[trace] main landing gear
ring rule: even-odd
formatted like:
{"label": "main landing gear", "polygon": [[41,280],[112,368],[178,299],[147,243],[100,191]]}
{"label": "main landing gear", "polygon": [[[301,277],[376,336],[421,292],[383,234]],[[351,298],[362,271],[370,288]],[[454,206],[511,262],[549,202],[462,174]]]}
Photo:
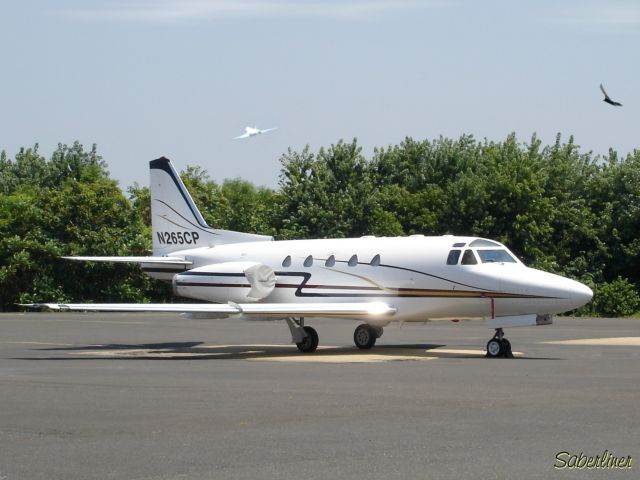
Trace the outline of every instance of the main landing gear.
{"label": "main landing gear", "polygon": [[306,325],[303,329],[306,335],[302,341],[296,343],[297,348],[304,353],[309,353],[314,352],[317,348],[319,342],[319,338],[317,333],[315,329]]}
{"label": "main landing gear", "polygon": [[[304,325],[304,318],[289,317],[286,320],[292,336],[292,340],[296,345],[300,352],[309,353],[316,351],[319,342],[319,338],[316,330],[311,327]],[[355,329],[354,336],[354,342],[357,347],[361,349],[371,349],[375,344],[377,339],[381,337],[384,331],[382,327],[367,325],[369,324],[361,324]]]}
{"label": "main landing gear", "polygon": [[291,332],[293,342],[295,343],[300,352],[307,353],[311,353],[316,350],[319,342],[319,338],[315,329],[309,326],[304,326],[304,316],[297,319],[293,317],[286,318],[286,320]]}
{"label": "main landing gear", "polygon": [[361,324],[355,329],[354,336],[354,342],[356,346],[360,349],[371,349],[375,345],[377,338],[381,337],[384,331],[382,327],[376,327],[366,324]]}
{"label": "main landing gear", "polygon": [[510,342],[504,337],[504,333],[502,328],[497,328],[494,337],[487,343],[486,352],[486,357],[491,358],[513,358]]}

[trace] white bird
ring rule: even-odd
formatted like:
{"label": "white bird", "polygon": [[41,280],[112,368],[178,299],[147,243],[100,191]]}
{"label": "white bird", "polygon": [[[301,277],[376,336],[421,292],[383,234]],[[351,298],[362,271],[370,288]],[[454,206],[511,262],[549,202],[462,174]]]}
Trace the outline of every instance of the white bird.
{"label": "white bird", "polygon": [[248,126],[246,127],[245,128],[245,133],[239,136],[235,137],[233,137],[234,141],[236,139],[242,139],[247,138],[272,131],[277,129],[277,127],[270,128],[266,129],[260,129],[256,126],[252,127]]}

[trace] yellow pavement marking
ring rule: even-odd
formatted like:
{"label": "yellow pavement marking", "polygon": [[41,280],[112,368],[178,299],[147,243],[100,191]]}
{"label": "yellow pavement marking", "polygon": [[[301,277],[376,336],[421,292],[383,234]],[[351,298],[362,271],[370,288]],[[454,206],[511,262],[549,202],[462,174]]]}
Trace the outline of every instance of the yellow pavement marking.
{"label": "yellow pavement marking", "polygon": [[273,357],[259,357],[247,359],[254,361],[277,362],[315,363],[374,363],[394,361],[418,361],[433,360],[438,357],[398,355],[362,354],[329,355],[327,356],[319,355],[297,354],[297,355]]}
{"label": "yellow pavement marking", "polygon": [[486,354],[486,351],[482,350],[453,349],[441,348],[430,350],[425,351],[425,353],[445,354],[458,355],[471,355],[482,356]]}
{"label": "yellow pavement marking", "polygon": [[[478,350],[458,349],[436,348],[438,349],[429,350],[425,351],[428,353],[452,355],[462,355],[485,356],[486,354],[486,350]],[[514,351],[511,353],[515,356],[520,356],[525,354],[522,352]]]}
{"label": "yellow pavement marking", "polygon": [[[226,359],[241,359],[268,362],[329,363],[370,363],[396,361],[418,361],[431,360],[439,358],[466,358],[481,357],[485,355],[485,351],[476,349],[420,348],[387,347],[383,346],[371,352],[363,352],[352,347],[330,346],[320,346],[315,353],[309,354],[300,353],[295,347],[287,345],[199,345],[192,347],[176,347],[142,348],[133,345],[128,349],[124,348],[104,349],[99,345],[92,345],[81,351],[68,352],[72,355],[104,357],[137,358],[195,358],[202,357]],[[523,352],[513,352],[518,357]]]}
{"label": "yellow pavement marking", "polygon": [[548,344],[571,345],[596,346],[640,346],[640,337],[612,337],[608,338],[592,338],[568,340],[555,341],[541,342]]}
{"label": "yellow pavement marking", "polygon": [[[230,354],[223,352],[179,352],[168,350],[126,349],[128,350],[89,350],[78,352],[69,352],[70,354],[75,355],[114,357],[139,357],[160,358],[164,357],[168,358],[185,357],[212,356],[224,356]],[[250,352],[242,352],[246,354]]]}

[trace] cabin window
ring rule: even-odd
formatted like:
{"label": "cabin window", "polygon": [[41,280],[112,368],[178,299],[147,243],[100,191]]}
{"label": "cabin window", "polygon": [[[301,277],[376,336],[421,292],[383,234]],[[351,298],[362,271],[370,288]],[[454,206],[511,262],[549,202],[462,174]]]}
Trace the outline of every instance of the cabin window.
{"label": "cabin window", "polygon": [[284,267],[290,267],[291,263],[291,256],[289,255],[283,260],[282,265]]}
{"label": "cabin window", "polygon": [[477,252],[480,259],[482,263],[516,263],[516,261],[508,252],[504,250],[478,250]]}
{"label": "cabin window", "polygon": [[463,247],[467,244],[463,242],[460,243],[454,243],[453,246],[454,248],[458,248]]}
{"label": "cabin window", "polygon": [[356,254],[355,254],[349,259],[348,264],[350,267],[354,267],[357,266],[358,262],[358,258]]}
{"label": "cabin window", "polygon": [[463,265],[474,265],[478,263],[473,251],[468,249],[464,253],[461,263]]}
{"label": "cabin window", "polygon": [[313,264],[313,257],[314,256],[311,255],[307,256],[303,263],[304,267],[311,267]]}
{"label": "cabin window", "polygon": [[501,247],[501,245],[495,242],[483,239],[476,239],[469,244],[470,247]]}
{"label": "cabin window", "polygon": [[325,262],[325,266],[328,267],[333,267],[335,264],[335,257],[334,255],[330,255]]}
{"label": "cabin window", "polygon": [[447,265],[457,265],[461,254],[461,250],[451,250],[448,255],[447,260]]}
{"label": "cabin window", "polygon": [[376,254],[373,258],[370,263],[371,266],[379,266],[381,261],[380,256],[379,254]]}

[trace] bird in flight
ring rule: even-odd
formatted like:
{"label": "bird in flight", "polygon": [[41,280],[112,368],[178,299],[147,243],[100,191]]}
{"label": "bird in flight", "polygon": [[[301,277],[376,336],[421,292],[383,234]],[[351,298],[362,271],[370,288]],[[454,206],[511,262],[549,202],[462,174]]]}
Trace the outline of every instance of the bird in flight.
{"label": "bird in flight", "polygon": [[605,102],[613,106],[622,106],[622,104],[618,102],[614,101],[609,97],[602,84],[600,84],[600,88],[605,97],[603,100]]}
{"label": "bird in flight", "polygon": [[254,136],[272,131],[277,129],[277,127],[265,129],[260,129],[257,127],[251,127],[247,126],[246,128],[245,126],[245,133],[236,137],[233,137],[234,141],[236,139],[241,139],[248,138]]}

